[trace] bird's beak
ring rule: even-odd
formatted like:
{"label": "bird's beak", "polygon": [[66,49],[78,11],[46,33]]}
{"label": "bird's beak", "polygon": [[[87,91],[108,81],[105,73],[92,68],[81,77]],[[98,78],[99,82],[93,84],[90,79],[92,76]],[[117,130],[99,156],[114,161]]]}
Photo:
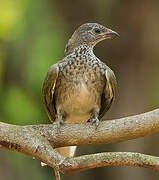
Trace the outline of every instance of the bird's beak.
{"label": "bird's beak", "polygon": [[104,32],[102,36],[104,40],[105,39],[111,39],[117,36],[118,37],[120,37],[120,35],[116,32],[110,29],[107,29],[106,32]]}
{"label": "bird's beak", "polygon": [[96,35],[96,40],[92,43],[93,45],[94,46],[101,41],[105,40],[106,39],[111,39],[117,36],[118,37],[120,37],[120,35],[116,32],[110,29],[108,29],[106,28],[104,32],[97,36]]}

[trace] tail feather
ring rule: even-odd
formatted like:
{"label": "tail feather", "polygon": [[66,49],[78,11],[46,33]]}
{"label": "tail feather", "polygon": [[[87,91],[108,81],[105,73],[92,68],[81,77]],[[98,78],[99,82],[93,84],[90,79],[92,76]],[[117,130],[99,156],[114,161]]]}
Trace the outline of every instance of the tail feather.
{"label": "tail feather", "polygon": [[56,152],[57,151],[62,155],[66,157],[74,157],[76,152],[77,146],[66,146],[68,147],[64,147],[56,148]]}

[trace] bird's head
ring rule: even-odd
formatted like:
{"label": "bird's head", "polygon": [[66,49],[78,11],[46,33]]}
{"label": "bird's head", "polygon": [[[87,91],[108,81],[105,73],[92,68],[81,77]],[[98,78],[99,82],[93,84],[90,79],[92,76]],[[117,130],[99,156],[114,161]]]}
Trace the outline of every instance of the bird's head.
{"label": "bird's head", "polygon": [[120,35],[116,32],[101,25],[96,23],[87,23],[82,25],[73,33],[73,34],[71,38],[69,40],[66,46],[65,51],[66,54],[69,54],[77,47],[84,44],[90,46],[94,47],[97,43],[101,41],[106,39],[110,39],[116,36],[118,36]]}

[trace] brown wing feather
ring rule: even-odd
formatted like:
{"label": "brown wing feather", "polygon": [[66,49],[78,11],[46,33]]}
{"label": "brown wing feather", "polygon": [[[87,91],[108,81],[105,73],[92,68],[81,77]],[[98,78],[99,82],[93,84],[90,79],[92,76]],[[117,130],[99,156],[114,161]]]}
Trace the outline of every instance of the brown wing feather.
{"label": "brown wing feather", "polygon": [[103,94],[102,93],[101,104],[101,109],[99,114],[99,118],[101,119],[109,109],[113,102],[115,98],[116,86],[116,78],[112,70],[107,66],[107,70],[105,75],[106,79],[106,83]]}
{"label": "brown wing feather", "polygon": [[55,121],[56,117],[56,111],[54,101],[54,93],[57,77],[58,79],[58,64],[54,64],[54,65],[49,68],[51,69],[49,69],[44,81],[43,85],[42,94],[43,101],[45,108],[46,111],[48,115],[50,120],[53,121]]}

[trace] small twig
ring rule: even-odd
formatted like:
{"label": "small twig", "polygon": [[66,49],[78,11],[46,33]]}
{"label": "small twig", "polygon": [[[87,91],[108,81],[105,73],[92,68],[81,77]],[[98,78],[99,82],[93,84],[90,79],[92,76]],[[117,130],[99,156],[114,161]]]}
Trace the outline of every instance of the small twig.
{"label": "small twig", "polygon": [[60,176],[60,172],[55,168],[54,169],[56,180],[61,180]]}
{"label": "small twig", "polygon": [[106,153],[102,153],[87,155],[85,155],[77,157],[65,159],[65,161],[60,165],[60,169],[61,169],[63,173],[67,173],[69,174],[77,171],[79,172],[80,171],[98,167],[111,166],[126,166],[139,167],[148,168],[154,170],[159,171],[159,157],[152,156],[139,153],[129,152],[104,152]]}

